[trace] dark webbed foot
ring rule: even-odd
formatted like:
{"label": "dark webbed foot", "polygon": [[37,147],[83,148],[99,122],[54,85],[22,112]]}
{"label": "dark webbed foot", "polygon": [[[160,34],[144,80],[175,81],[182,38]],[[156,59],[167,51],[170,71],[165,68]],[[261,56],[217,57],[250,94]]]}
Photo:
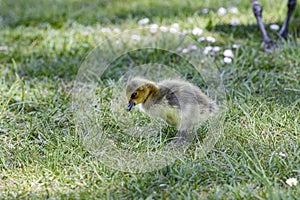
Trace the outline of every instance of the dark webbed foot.
{"label": "dark webbed foot", "polygon": [[279,33],[278,33],[280,38],[284,38],[282,39],[287,40],[288,34],[288,33],[287,29],[281,29]]}
{"label": "dark webbed foot", "polygon": [[263,43],[263,47],[266,52],[271,52],[273,49],[278,48],[278,44],[277,43],[272,41],[272,40],[264,42]]}
{"label": "dark webbed foot", "polygon": [[[251,0],[252,4],[253,12],[257,21],[258,26],[262,35],[263,43],[263,47],[266,52],[270,52],[278,48],[278,45],[269,38],[271,37],[269,37],[262,21],[262,13],[263,9],[261,5],[259,4],[258,0]],[[297,0],[288,0],[288,10],[286,18],[284,23],[281,29],[278,34],[279,34],[279,37],[284,39],[287,40],[288,36],[288,28],[292,13],[294,12],[297,2]]]}

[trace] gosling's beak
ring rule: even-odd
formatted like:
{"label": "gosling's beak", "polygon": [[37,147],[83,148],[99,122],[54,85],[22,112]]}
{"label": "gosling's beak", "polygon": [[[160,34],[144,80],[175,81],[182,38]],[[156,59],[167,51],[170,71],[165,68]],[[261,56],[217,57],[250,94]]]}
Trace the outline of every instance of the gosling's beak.
{"label": "gosling's beak", "polygon": [[135,107],[135,103],[131,101],[130,100],[127,106],[127,111],[130,111],[131,110],[134,105]]}

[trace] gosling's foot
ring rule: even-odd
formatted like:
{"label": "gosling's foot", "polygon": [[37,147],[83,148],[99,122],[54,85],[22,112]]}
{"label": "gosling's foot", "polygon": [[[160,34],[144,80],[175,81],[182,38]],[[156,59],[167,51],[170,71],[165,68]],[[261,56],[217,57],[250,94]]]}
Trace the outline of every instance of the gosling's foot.
{"label": "gosling's foot", "polygon": [[187,138],[183,137],[177,137],[175,140],[175,144],[178,146],[182,146],[186,144],[188,144],[188,142]]}
{"label": "gosling's foot", "polygon": [[188,145],[188,144],[192,142],[194,138],[192,134],[191,136],[192,133],[188,133],[188,131],[184,130],[182,130],[178,132],[178,136],[175,139],[175,143],[180,146]]}

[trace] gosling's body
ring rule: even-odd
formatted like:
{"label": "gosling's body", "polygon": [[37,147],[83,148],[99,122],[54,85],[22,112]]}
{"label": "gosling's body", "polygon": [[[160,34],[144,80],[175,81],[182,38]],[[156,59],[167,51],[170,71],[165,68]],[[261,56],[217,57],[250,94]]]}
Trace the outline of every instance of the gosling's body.
{"label": "gosling's body", "polygon": [[171,125],[176,127],[179,131],[179,137],[185,137],[186,133],[196,124],[208,118],[211,114],[215,112],[217,108],[215,103],[197,87],[187,82],[180,80],[167,80],[157,83],[141,78],[133,78],[128,84],[126,90],[126,94],[129,101],[128,108],[129,112],[134,105],[141,105],[142,110],[151,116],[161,118]]}

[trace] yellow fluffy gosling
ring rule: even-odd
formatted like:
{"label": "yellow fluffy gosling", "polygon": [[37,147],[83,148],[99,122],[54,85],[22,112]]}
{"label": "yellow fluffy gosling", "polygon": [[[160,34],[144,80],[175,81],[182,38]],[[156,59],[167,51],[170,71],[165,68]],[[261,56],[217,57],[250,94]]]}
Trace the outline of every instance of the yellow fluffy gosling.
{"label": "yellow fluffy gosling", "polygon": [[127,108],[128,112],[136,105],[140,105],[141,110],[152,116],[161,118],[171,125],[176,127],[178,130],[178,134],[179,140],[185,140],[188,132],[196,124],[207,119],[213,113],[217,110],[216,104],[197,87],[185,81],[179,80],[166,80],[159,83],[156,83],[146,79],[140,78],[134,78],[128,82],[126,89],[126,95],[129,102]]}

